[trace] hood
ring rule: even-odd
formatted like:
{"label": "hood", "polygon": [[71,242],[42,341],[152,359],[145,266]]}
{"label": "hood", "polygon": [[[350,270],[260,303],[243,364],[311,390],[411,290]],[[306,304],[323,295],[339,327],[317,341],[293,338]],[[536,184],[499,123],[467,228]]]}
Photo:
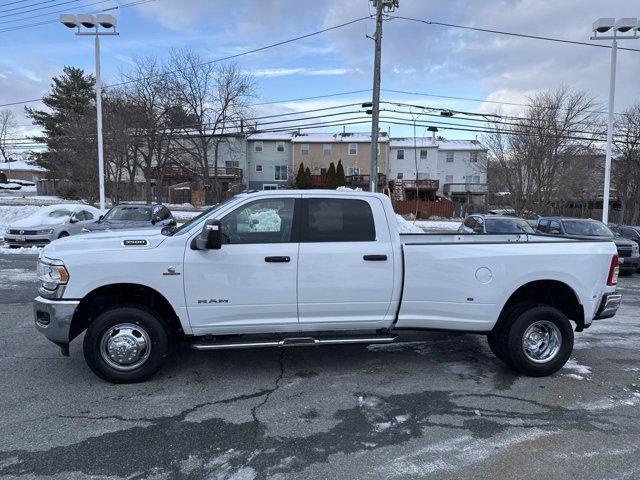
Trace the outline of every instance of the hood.
{"label": "hood", "polygon": [[69,217],[53,217],[31,216],[13,222],[6,228],[11,229],[23,229],[36,230],[49,228],[66,223],[69,219]]}
{"label": "hood", "polygon": [[619,237],[615,237],[612,239],[616,245],[617,246],[626,246],[633,247],[637,243],[633,241],[625,238]]}
{"label": "hood", "polygon": [[124,251],[150,249],[157,248],[167,237],[162,234],[160,230],[144,229],[145,230],[116,231],[89,233],[71,236],[59,239],[44,247],[42,251],[41,255],[50,258],[64,260],[63,256],[72,253],[78,255],[89,254],[93,251]]}
{"label": "hood", "polygon": [[85,229],[92,231],[115,230],[125,230],[149,228],[154,227],[150,222],[144,221],[137,222],[131,221],[104,221],[100,221],[92,222],[84,226]]}

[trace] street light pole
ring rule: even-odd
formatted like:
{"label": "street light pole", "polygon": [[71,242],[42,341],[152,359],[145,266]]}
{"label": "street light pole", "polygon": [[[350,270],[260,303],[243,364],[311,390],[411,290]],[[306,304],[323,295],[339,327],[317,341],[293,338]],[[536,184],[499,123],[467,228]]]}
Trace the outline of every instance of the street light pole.
{"label": "street light pole", "polygon": [[[607,133],[605,160],[605,171],[603,197],[602,222],[607,224],[609,219],[610,184],[613,142],[614,116],[616,71],[617,65],[617,41],[620,39],[638,39],[639,22],[637,18],[600,18],[594,22],[592,29],[594,33],[590,40],[612,40],[611,55],[610,78],[608,108]],[[603,36],[601,35],[613,29],[613,35]],[[620,36],[619,33],[626,33],[628,34]],[[631,36],[628,32],[632,32]]]}
{"label": "street light pole", "polygon": [[[95,56],[96,94],[96,117],[98,160],[99,192],[99,201],[101,210],[105,210],[105,188],[104,157],[101,92],[102,94],[100,59],[100,35],[107,35],[116,36],[120,34],[116,32],[116,21],[113,16],[106,14],[99,14],[95,16],[88,14],[72,15],[74,14],[60,14],[60,22],[64,25],[69,28],[77,29],[75,36],[94,36]],[[99,26],[113,31],[100,31]],[[85,27],[91,31],[81,31],[81,26]]]}
{"label": "street light pole", "polygon": [[380,94],[381,70],[382,25],[383,0],[377,0],[376,7],[376,28],[374,40],[375,42],[374,65],[373,87],[372,110],[372,119],[370,163],[370,191],[375,192],[377,188],[377,165],[378,149],[379,127],[379,114]]}
{"label": "street light pole", "polygon": [[101,94],[102,90],[101,86],[100,63],[100,44],[99,35],[95,34],[95,56],[96,88],[96,104],[97,126],[98,167],[99,181],[99,188],[100,208],[103,212],[105,209],[105,196],[104,173],[104,161],[103,138],[102,115],[102,109]]}
{"label": "street light pole", "polygon": [[607,136],[605,162],[605,175],[604,182],[603,203],[602,222],[608,224],[609,210],[610,184],[610,178],[612,151],[612,147],[614,123],[615,82],[616,80],[617,53],[617,41],[615,33],[612,43],[611,55],[610,78],[608,116]]}

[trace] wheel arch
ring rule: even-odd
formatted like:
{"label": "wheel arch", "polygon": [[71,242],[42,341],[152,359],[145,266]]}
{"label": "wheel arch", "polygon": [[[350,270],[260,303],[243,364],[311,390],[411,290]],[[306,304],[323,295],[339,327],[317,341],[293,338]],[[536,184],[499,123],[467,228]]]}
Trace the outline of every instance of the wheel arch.
{"label": "wheel arch", "polygon": [[161,319],[172,336],[183,336],[184,332],[179,318],[170,302],[161,293],[149,286],[135,283],[117,283],[98,287],[87,294],[80,302],[73,317],[69,334],[69,342],[81,334],[98,315],[114,306],[139,306],[152,311]]}
{"label": "wheel arch", "polygon": [[520,286],[511,294],[501,310],[496,326],[502,321],[504,321],[505,313],[515,304],[526,301],[532,301],[537,303],[551,306],[558,309],[577,325],[576,331],[583,331],[585,324],[584,309],[579,297],[571,286],[562,281],[550,279],[543,279],[539,280],[531,281]]}

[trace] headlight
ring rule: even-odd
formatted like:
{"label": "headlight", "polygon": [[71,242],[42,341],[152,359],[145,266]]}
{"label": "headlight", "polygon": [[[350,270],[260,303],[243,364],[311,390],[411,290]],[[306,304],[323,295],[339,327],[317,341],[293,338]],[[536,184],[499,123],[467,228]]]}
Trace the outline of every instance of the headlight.
{"label": "headlight", "polygon": [[638,256],[640,253],[640,246],[638,245],[634,245],[632,248],[632,256]]}
{"label": "headlight", "polygon": [[57,287],[61,285],[66,285],[69,279],[69,275],[63,263],[58,260],[52,260],[45,258],[38,259],[37,270],[37,274],[42,287],[47,290],[52,291],[56,290]]}
{"label": "headlight", "polygon": [[41,235],[47,235],[53,233],[53,229],[45,229],[41,230],[37,230],[36,233],[36,234]]}

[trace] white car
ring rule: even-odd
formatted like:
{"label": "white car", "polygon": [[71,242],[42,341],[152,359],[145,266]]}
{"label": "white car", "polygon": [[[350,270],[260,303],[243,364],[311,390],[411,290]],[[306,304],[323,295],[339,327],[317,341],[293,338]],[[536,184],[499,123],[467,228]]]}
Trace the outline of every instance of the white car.
{"label": "white car", "polygon": [[583,240],[534,234],[400,234],[390,199],[381,193],[279,190],[240,194],[178,228],[89,234],[56,241],[43,249],[37,266],[41,293],[34,303],[35,327],[68,355],[68,343],[84,331],[84,356],[92,371],[105,380],[124,383],[142,381],[157,372],[167,357],[169,343],[179,338],[189,341],[196,350],[394,342],[401,330],[444,330],[485,334],[494,353],[517,372],[537,376],[549,375],[560,369],[572,353],[574,332],[588,328],[594,320],[614,316],[622,297],[616,293],[618,258],[615,245],[608,239]]}
{"label": "white car", "polygon": [[11,247],[19,247],[42,246],[46,245],[57,239],[80,233],[83,227],[96,220],[101,216],[101,211],[89,205],[79,204],[59,204],[43,207],[32,214],[9,225],[4,236],[4,241]]}

